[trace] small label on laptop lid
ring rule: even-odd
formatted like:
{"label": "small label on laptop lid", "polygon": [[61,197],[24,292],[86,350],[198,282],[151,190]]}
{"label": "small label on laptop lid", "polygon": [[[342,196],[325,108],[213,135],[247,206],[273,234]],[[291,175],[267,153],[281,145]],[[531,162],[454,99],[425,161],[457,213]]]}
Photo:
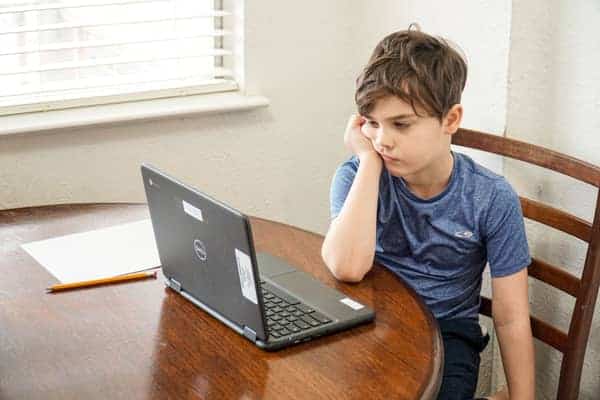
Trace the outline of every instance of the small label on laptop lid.
{"label": "small label on laptop lid", "polygon": [[188,203],[184,200],[182,200],[182,203],[184,211],[189,215],[202,222],[203,218],[202,211],[198,208]]}
{"label": "small label on laptop lid", "polygon": [[359,310],[365,307],[361,304],[349,298],[344,298],[339,301],[354,309],[355,310]]}
{"label": "small label on laptop lid", "polygon": [[240,278],[241,290],[244,297],[256,304],[258,304],[257,301],[256,287],[254,279],[252,272],[252,266],[250,257],[246,254],[240,250],[236,248],[235,251],[235,255],[239,277]]}

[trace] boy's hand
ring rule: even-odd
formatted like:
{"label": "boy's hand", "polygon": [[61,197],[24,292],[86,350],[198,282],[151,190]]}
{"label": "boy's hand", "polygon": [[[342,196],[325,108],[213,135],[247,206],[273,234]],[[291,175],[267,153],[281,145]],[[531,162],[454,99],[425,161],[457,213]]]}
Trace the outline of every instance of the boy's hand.
{"label": "boy's hand", "polygon": [[348,149],[360,159],[362,160],[365,156],[370,156],[374,155],[380,158],[374,148],[370,139],[366,137],[362,131],[362,126],[366,123],[366,119],[360,115],[353,114],[349,119],[344,136],[344,142]]}

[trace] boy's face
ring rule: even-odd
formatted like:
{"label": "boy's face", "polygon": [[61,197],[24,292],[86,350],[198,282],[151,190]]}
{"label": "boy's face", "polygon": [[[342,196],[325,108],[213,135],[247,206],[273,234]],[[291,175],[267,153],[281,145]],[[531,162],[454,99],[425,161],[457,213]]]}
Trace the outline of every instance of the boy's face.
{"label": "boy's face", "polygon": [[366,121],[362,127],[362,131],[371,141],[375,149],[383,158],[386,168],[392,175],[404,177],[426,171],[431,166],[448,156],[450,148],[451,136],[456,130],[453,125],[448,126],[446,116],[442,123],[435,117],[427,116],[423,110],[417,109],[421,117],[415,114],[410,104],[395,96],[390,95],[377,100],[372,112],[368,115],[364,115]]}

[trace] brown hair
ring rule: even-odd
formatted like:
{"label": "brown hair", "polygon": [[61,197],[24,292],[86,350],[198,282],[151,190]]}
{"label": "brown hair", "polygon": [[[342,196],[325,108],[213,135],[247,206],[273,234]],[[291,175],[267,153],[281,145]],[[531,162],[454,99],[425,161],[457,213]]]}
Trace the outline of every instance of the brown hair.
{"label": "brown hair", "polygon": [[[416,106],[420,106],[430,116],[437,117],[440,122],[452,106],[459,103],[466,82],[467,70],[466,60],[445,39],[432,36],[420,31],[416,24],[411,24],[408,29],[390,34],[378,43],[365,67],[356,82],[355,99],[360,115],[369,115],[378,99],[392,94],[409,103],[418,116]],[[415,26],[417,30],[410,29]]]}

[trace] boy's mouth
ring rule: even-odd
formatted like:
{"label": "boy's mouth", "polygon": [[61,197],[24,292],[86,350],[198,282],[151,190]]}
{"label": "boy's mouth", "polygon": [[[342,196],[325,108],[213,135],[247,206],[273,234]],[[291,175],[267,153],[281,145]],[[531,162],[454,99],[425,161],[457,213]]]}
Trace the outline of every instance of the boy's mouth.
{"label": "boy's mouth", "polygon": [[382,158],[386,161],[391,162],[395,162],[399,161],[398,159],[388,156],[382,153],[379,153]]}

